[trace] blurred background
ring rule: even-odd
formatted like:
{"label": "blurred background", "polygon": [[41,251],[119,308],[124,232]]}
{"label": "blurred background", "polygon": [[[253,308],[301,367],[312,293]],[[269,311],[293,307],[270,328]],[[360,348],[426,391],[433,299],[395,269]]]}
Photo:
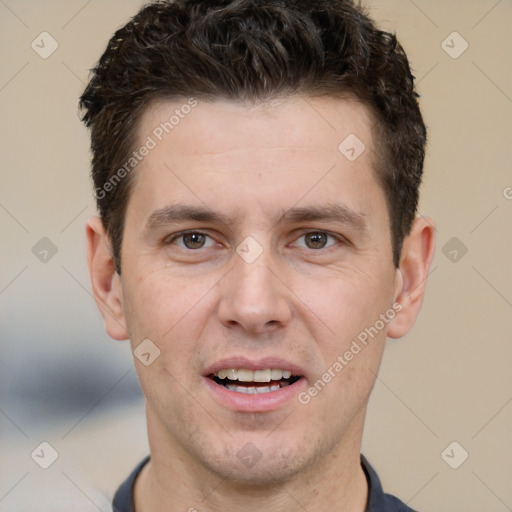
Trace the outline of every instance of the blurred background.
{"label": "blurred background", "polygon": [[[124,24],[142,5],[138,0],[101,0],[33,1],[0,0],[0,242],[2,246],[0,272],[0,511],[37,510],[108,510],[113,490],[147,452],[143,404],[128,344],[109,339],[91,293],[86,265],[85,220],[96,212],[92,192],[88,133],[78,120],[77,102],[92,68],[114,30]],[[437,222],[437,247],[423,310],[413,330],[403,339],[389,342],[370,404],[362,451],[380,474],[384,488],[420,511],[500,512],[512,509],[512,371],[512,240],[512,0],[368,0],[363,2],[383,29],[394,31],[410,56],[430,137],[420,211]]]}

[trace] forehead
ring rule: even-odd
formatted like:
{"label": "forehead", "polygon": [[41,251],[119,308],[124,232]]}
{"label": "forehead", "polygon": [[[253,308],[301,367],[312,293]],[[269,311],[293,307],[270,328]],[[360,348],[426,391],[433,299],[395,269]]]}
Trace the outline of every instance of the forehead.
{"label": "forehead", "polygon": [[372,131],[373,120],[367,108],[359,102],[347,99],[297,97],[252,104],[220,100],[208,101],[186,98],[170,101],[158,101],[149,106],[140,119],[137,134],[137,147],[152,146],[136,169],[130,202],[135,194],[139,216],[148,218],[149,211],[164,207],[174,200],[205,206],[237,207],[241,215],[244,207],[267,209],[268,216],[276,216],[271,207],[289,208],[307,194],[310,204],[333,203],[339,200],[360,211],[379,188],[373,170],[375,152]]}
{"label": "forehead", "polygon": [[356,135],[366,146],[366,157],[373,151],[373,137],[371,131],[373,120],[368,108],[354,98],[346,99],[328,97],[316,98],[301,96],[294,96],[284,99],[274,99],[256,103],[223,100],[207,101],[192,98],[184,98],[171,101],[155,101],[149,105],[140,120],[137,132],[139,143],[150,135],[158,145],[172,142],[175,153],[184,150],[192,156],[220,154],[231,150],[257,148],[279,148],[321,150],[336,154],[339,150],[339,144],[349,135]]}

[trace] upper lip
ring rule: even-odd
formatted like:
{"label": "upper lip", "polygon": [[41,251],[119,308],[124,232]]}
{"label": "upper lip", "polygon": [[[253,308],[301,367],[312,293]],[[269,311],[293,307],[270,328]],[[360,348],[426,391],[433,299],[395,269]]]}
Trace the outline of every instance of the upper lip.
{"label": "upper lip", "polygon": [[260,359],[249,359],[243,356],[222,359],[214,363],[205,369],[204,375],[208,376],[217,372],[223,369],[227,369],[232,368],[237,369],[258,370],[273,369],[290,370],[293,376],[304,376],[304,370],[299,366],[287,360],[277,357],[267,357]]}

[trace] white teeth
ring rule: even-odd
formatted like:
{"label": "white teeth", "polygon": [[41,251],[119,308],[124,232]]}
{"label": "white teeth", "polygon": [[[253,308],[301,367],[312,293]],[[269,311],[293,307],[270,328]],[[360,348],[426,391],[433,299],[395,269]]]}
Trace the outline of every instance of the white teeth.
{"label": "white teeth", "polygon": [[[289,379],[292,375],[291,370],[273,369],[254,370],[227,368],[220,370],[214,374],[218,379],[222,380],[221,384],[229,390],[245,394],[256,394],[273,392],[291,384],[281,379]],[[269,383],[274,380],[273,385],[263,386],[237,385],[236,381],[247,383],[253,382],[256,383]]]}
{"label": "white teeth", "polygon": [[[271,391],[270,387],[267,386],[261,387],[248,386],[250,387],[242,386],[240,386],[226,385],[227,388],[233,391],[246,394],[254,394],[267,393]],[[277,391],[279,388],[279,384],[277,387],[276,385]]]}
{"label": "white teeth", "polygon": [[239,369],[238,371],[237,369],[237,377],[239,381],[244,382],[249,382],[254,381],[254,372],[250,370]]}
{"label": "white teeth", "polygon": [[224,387],[225,387],[229,390],[245,394],[256,394],[273,392],[290,385],[288,382],[279,382],[281,383],[270,386],[241,386],[234,384],[227,383],[223,383]]}
{"label": "white teeth", "polygon": [[272,370],[269,369],[265,370],[258,370],[254,371],[254,375],[253,380],[256,382],[270,382],[271,380],[271,371]]}
{"label": "white teeth", "polygon": [[243,382],[263,382],[278,381],[284,378],[286,379],[291,377],[292,372],[288,370],[276,369],[267,369],[254,371],[245,369],[237,369],[231,368],[229,369],[222,369],[215,373],[214,375],[220,379],[227,379],[235,381],[237,380]]}
{"label": "white teeth", "polygon": [[279,380],[282,378],[283,374],[282,370],[276,369],[272,369],[271,372],[271,380]]}

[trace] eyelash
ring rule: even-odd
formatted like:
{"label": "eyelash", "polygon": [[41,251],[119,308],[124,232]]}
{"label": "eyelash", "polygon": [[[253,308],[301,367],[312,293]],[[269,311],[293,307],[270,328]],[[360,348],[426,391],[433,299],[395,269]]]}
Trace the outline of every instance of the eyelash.
{"label": "eyelash", "polygon": [[[312,234],[320,234],[327,235],[327,237],[336,240],[336,242],[344,245],[348,245],[349,241],[344,237],[340,235],[335,235],[330,233],[326,231],[316,230],[313,230],[302,233],[296,240]],[[181,239],[186,235],[191,234],[195,234],[202,235],[213,240],[214,240],[211,236],[204,232],[191,230],[177,233],[165,239],[163,242],[164,245],[169,245],[173,244],[176,240]],[[303,247],[304,248],[313,251],[327,250],[337,244],[331,244],[326,247],[322,247],[318,249]],[[182,249],[193,252],[194,251],[198,251],[206,247],[201,247],[197,249],[192,249],[185,247],[181,247]]]}

